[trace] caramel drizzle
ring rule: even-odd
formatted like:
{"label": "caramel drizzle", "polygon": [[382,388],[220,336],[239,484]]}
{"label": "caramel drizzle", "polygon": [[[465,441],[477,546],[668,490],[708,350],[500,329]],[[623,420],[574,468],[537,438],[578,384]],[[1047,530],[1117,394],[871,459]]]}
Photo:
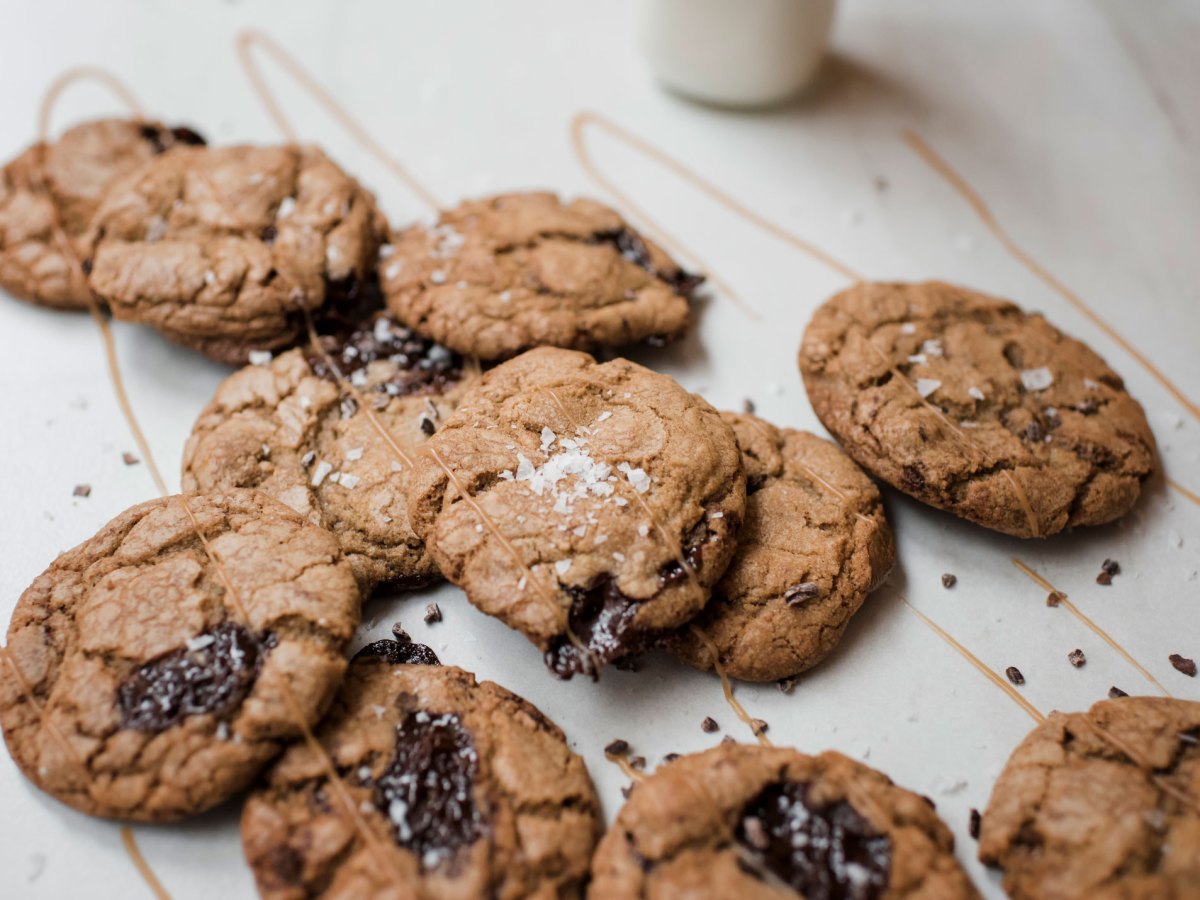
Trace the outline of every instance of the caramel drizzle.
{"label": "caramel drizzle", "polygon": [[771,747],[773,744],[755,718],[751,716],[735,695],[729,678],[719,658],[719,650],[706,632],[697,625],[689,625],[689,630],[705,647],[711,657],[714,670],[719,677],[726,702],[734,712],[738,719],[746,725],[761,745]]}
{"label": "caramel drizzle", "polygon": [[607,760],[615,765],[629,778],[635,782],[645,781],[648,776],[643,772],[633,767],[629,761],[628,756],[628,752],[620,754],[610,753],[606,751],[605,756]]}
{"label": "caramel drizzle", "polygon": [[234,42],[239,61],[257,96],[276,126],[289,142],[298,143],[298,136],[276,98],[271,92],[255,60],[253,51],[256,44],[296,83],[302,87],[364,149],[402,182],[422,202],[435,210],[440,206],[437,198],[429,189],[414,177],[400,161],[388,153],[380,143],[353,117],[342,107],[328,90],[322,86],[308,70],[269,35],[256,29],[246,29],[239,33]]}
{"label": "caramel drizzle", "polygon": [[1163,792],[1182,804],[1200,812],[1200,800],[1175,784],[1166,776],[1156,771],[1153,764],[1127,743],[1114,735],[1102,726],[1087,719],[1081,720],[1105,742],[1127,757],[1137,766],[1145,771],[1153,783]]}
{"label": "caramel drizzle", "polygon": [[912,613],[969,662],[995,685],[1001,689],[1036,722],[1044,722],[1046,718],[1041,712],[1002,677],[994,671],[930,618],[916,608],[902,595],[898,595],[901,601]]}
{"label": "caramel drizzle", "polygon": [[1183,405],[1194,418],[1200,421],[1200,405],[1193,401],[1142,353],[1077,294],[1065,286],[1016,242],[1001,225],[977,191],[943,158],[913,130],[905,129],[901,135],[903,140],[966,201],[984,225],[1012,256],[1034,275],[1089,319],[1131,356],[1156,380]]}
{"label": "caramel drizzle", "polygon": [[[888,367],[889,371],[911,389],[918,398],[922,405],[934,412],[962,442],[979,451],[986,458],[986,451],[979,442],[972,438],[951,419],[937,406],[931,403],[923,396],[912,381],[896,367],[892,365],[883,352],[869,339],[864,340]],[[1010,484],[1021,506],[1033,537],[1041,537],[1039,522],[1024,490],[1013,472],[1007,469],[999,470]]]}
{"label": "caramel drizzle", "polygon": [[1049,592],[1056,594],[1060,599],[1059,603],[1088,628],[1105,642],[1166,696],[1173,697],[1169,690],[1103,629],[1081,611],[1068,598],[1067,594],[1057,589],[1046,579],[1021,560],[1013,556],[1011,563],[1029,578]]}
{"label": "caramel drizzle", "polygon": [[1187,499],[1200,507],[1200,495],[1185,487],[1171,478],[1164,475],[1166,483],[1172,488],[1183,495]]}
{"label": "caramel drizzle", "polygon": [[121,826],[120,831],[121,840],[127,854],[157,900],[170,900],[170,896],[145,859],[137,843],[132,829],[128,826]]}

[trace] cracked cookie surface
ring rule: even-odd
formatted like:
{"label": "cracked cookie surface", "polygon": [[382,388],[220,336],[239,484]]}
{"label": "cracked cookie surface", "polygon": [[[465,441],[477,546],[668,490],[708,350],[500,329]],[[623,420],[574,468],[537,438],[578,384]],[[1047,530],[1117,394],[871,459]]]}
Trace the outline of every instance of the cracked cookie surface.
{"label": "cracked cookie surface", "polygon": [[[312,522],[333,531],[365,594],[381,584],[412,588],[439,576],[424,543],[409,526],[403,483],[415,452],[453,411],[476,370],[442,346],[423,340],[382,312],[347,335],[322,337],[322,353],[311,347],[291,349],[265,365],[250,365],[226,379],[199,417],[184,449],[182,483],[185,489],[255,488],[283,502]],[[370,411],[361,409],[355,393],[370,405]],[[355,390],[344,389],[347,378]]]}
{"label": "cracked cookie surface", "polygon": [[1101,524],[1120,517],[1132,507],[1156,464],[1155,442],[1141,407],[1126,391],[1120,378],[1089,348],[1014,304],[942,282],[861,284],[837,295],[818,309],[806,329],[800,352],[800,366],[810,401],[819,418],[855,460],[879,478],[919,500],[995,530],[1022,537],[1049,536],[1071,526]]}
{"label": "cracked cookie surface", "polygon": [[733,553],[744,510],[745,483],[734,433],[710,405],[669,378],[622,359],[601,364],[580,352],[541,347],[485,373],[422,452],[408,482],[409,519],[416,533],[425,539],[445,578],[464,588],[473,605],[520,631],[545,652],[547,665],[560,676],[596,672],[600,666],[639,651],[663,633],[681,625],[702,609]]}
{"label": "cracked cookie surface", "polygon": [[996,783],[981,825],[979,852],[981,861],[1004,870],[1004,890],[1016,900],[1091,898],[1182,898],[1200,896],[1200,703],[1156,697],[1131,697],[1099,702],[1085,713],[1053,713],[1018,745]]}
{"label": "cracked cookie surface", "polygon": [[791,749],[729,744],[663,764],[647,780],[637,784],[594,854],[589,898],[687,897],[694,898],[772,898],[787,896],[857,900],[897,900],[901,898],[975,898],[979,896],[954,857],[954,838],[927,800],[892,783],[885,775],[832,751],[811,757]]}
{"label": "cracked cookie surface", "polygon": [[488,360],[507,358],[532,347],[547,345],[583,350],[677,337],[688,326],[690,293],[702,279],[684,272],[662,249],[633,230],[614,210],[592,200],[580,199],[565,203],[552,193],[517,193],[469,201],[441,213],[435,226],[417,225],[397,233],[380,264],[381,279],[389,307],[412,328],[464,354]]}
{"label": "cracked cookie surface", "polygon": [[0,287],[14,296],[49,308],[87,310],[90,296],[81,263],[88,256],[86,231],[109,185],[153,157],[175,146],[202,144],[204,139],[188,128],[169,128],[158,123],[121,119],[89,121],[71,128],[55,141],[34,144],[0,171]]}
{"label": "cracked cookie surface", "polygon": [[371,195],[316,148],[289,145],[272,147],[183,148],[152,160],[113,186],[95,217],[89,237],[90,287],[110,306],[116,318],[150,325],[172,340],[229,364],[245,364],[251,351],[277,350],[295,343],[304,332],[304,310],[319,318],[358,304],[368,287],[386,224]]}
{"label": "cracked cookie surface", "polygon": [[[729,676],[748,681],[771,681],[793,676],[816,665],[831,652],[870,591],[886,577],[894,562],[894,544],[877,488],[858,466],[833,444],[807,432],[776,427],[750,414],[722,413],[737,435],[747,480],[746,512],[736,552],[706,607],[694,621],[666,641],[670,651],[689,664],[702,669],[713,668],[713,650]],[[700,628],[706,637],[695,635],[689,625]]]}
{"label": "cracked cookie surface", "polygon": [[28,779],[59,800],[92,815],[146,821],[178,819],[213,807],[243,788],[287,741],[315,723],[334,695],[345,668],[342,652],[359,620],[359,595],[354,579],[332,536],[263,494],[239,490],[206,495],[188,494],[150,501],[127,510],[79,546],[61,555],[23,594],[14,612],[0,666],[0,721],[10,753]]}
{"label": "cracked cookie surface", "polygon": [[331,783],[328,766],[307,744],[297,743],[270,770],[263,785],[246,803],[241,824],[245,852],[263,898],[447,897],[581,897],[592,852],[602,827],[598,800],[583,760],[569,750],[562,731],[529,703],[498,686],[451,666],[395,664],[392,651],[416,646],[383,641],[368,647],[352,661],[345,683],[316,737],[341,778],[339,786]]}

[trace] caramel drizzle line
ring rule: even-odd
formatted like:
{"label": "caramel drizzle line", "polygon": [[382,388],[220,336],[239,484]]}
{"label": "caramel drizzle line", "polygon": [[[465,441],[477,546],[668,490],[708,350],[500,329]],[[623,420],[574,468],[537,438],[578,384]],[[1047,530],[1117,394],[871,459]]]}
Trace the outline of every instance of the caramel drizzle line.
{"label": "caramel drizzle line", "polygon": [[170,896],[147,862],[141,851],[131,828],[127,825],[120,828],[120,835],[124,849],[151,891],[158,900],[170,900]]}
{"label": "caramel drizzle line", "polygon": [[[396,884],[407,886],[407,877],[392,854],[388,853],[370,827],[351,797],[331,758],[317,739],[301,714],[299,705],[289,683],[284,680],[282,684],[284,698],[290,714],[301,732],[304,742],[317,757],[341,806],[350,813],[349,818],[370,851],[383,858],[396,877]],[[189,519],[206,556],[216,567],[218,576],[228,596],[236,606],[238,614],[248,625],[251,621],[248,610],[234,586],[224,562],[204,535],[199,522],[189,504],[185,494],[176,497]]]}
{"label": "caramel drizzle line", "polygon": [[[719,652],[709,636],[698,626],[692,624],[688,627],[701,641],[712,656],[714,670],[719,676],[726,701],[740,720],[744,722],[763,746],[774,746],[763,731],[736,698],[727,674],[719,658]],[[656,533],[666,546],[675,547],[661,522],[636,489],[630,485],[631,495],[654,526]],[[693,583],[703,592],[697,573],[680,549],[675,552],[676,560]],[[578,432],[582,430],[553,390],[545,388],[569,424]],[[617,479],[617,485],[629,484],[627,479]]]}
{"label": "caramel drizzle line", "polygon": [[1068,598],[1067,594],[1059,590],[1045,578],[1021,560],[1013,556],[1011,561],[1015,567],[1044,589],[1058,595],[1061,605],[1105,642],[1166,696],[1173,697],[1169,690],[1103,629],[1081,611]]}
{"label": "caramel drizzle line", "polygon": [[1182,494],[1193,503],[1200,506],[1200,495],[1187,488],[1170,478],[1164,475],[1165,480],[1168,486]]}
{"label": "caramel drizzle line", "polygon": [[1154,784],[1164,793],[1194,810],[1200,811],[1200,800],[1190,794],[1176,785],[1166,776],[1154,771],[1154,766],[1132,747],[1095,722],[1084,719],[1083,721],[1105,742],[1126,756],[1138,767],[1145,770]]}
{"label": "caramel drizzle line", "polygon": [[636,782],[644,781],[648,776],[643,772],[636,769],[630,764],[627,754],[613,754],[606,752],[605,756],[608,761],[616,765],[627,777]]}
{"label": "caramel drizzle line", "polygon": [[300,63],[269,35],[257,29],[246,29],[239,33],[234,42],[239,61],[257,96],[276,126],[289,142],[298,143],[298,137],[275,97],[271,92],[254,58],[253,49],[256,44],[322,107],[327,111],[358,144],[396,176],[414,195],[431,208],[437,209],[440,205],[435,195],[411,174],[399,160],[389,154],[375,138],[337,102],[333,95],[316,80]]}
{"label": "caramel drizzle line", "polygon": [[1000,676],[930,618],[913,606],[901,593],[899,599],[911,612],[1005,693],[1038,723],[1044,722],[1046,718],[1039,710]]}
{"label": "caramel drizzle line", "polygon": [[[922,405],[934,412],[950,429],[958,437],[967,445],[978,450],[986,457],[986,450],[963,430],[938,407],[921,394],[914,383],[896,367],[890,364],[886,356],[870,339],[866,339],[867,344],[889,368],[892,374],[897,377],[915,393]],[[1041,537],[1039,522],[1024,490],[1013,472],[1007,469],[1000,469],[1000,471],[1010,483],[1021,505],[1033,537]]]}
{"label": "caramel drizzle line", "polygon": [[903,140],[967,202],[985,226],[1010,254],[1032,273],[1089,319],[1131,356],[1188,410],[1193,417],[1200,421],[1200,405],[1190,399],[1145,356],[1077,294],[1065,286],[1018,244],[1000,224],[982,198],[959,173],[913,130],[905,129],[901,134]]}

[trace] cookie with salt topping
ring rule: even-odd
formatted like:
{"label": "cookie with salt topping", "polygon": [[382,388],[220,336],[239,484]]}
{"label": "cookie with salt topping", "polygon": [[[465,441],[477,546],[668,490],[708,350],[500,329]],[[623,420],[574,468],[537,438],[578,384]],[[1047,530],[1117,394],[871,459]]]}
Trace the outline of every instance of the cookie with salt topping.
{"label": "cookie with salt topping", "polygon": [[668,649],[689,664],[705,670],[719,663],[730,677],[763,683],[794,676],[818,664],[832,651],[868,595],[890,572],[895,557],[894,544],[878,489],[865,473],[832,443],[807,432],[780,428],[749,414],[722,413],[737,435],[747,479],[746,514],[735,555],[702,614],[667,640]]}
{"label": "cookie with salt topping", "polygon": [[565,678],[635,653],[700,612],[732,555],[744,511],[745,483],[734,433],[711,406],[670,379],[621,358],[602,364],[580,352],[541,347],[484,373],[453,415],[422,450],[407,485],[410,523],[427,544],[445,577],[465,589],[472,604],[520,631],[544,651],[548,668]]}
{"label": "cookie with salt topping", "polygon": [[371,195],[317,148],[289,145],[270,147],[181,148],[145,164],[112,186],[95,216],[88,237],[89,285],[119,319],[153,326],[170,339],[228,364],[246,364],[252,352],[275,351],[292,345],[305,334],[305,312],[315,319],[350,317],[369,298],[379,244],[387,226]]}
{"label": "cookie with salt topping", "polygon": [[380,263],[381,281],[390,309],[409,326],[465,355],[487,360],[508,358],[526,349],[545,345],[584,350],[646,341],[661,342],[677,337],[688,326],[690,293],[703,280],[686,272],[652,241],[636,231],[612,209],[588,198],[564,202],[550,192],[510,193],[466,202],[441,213],[433,226],[416,225],[395,234]]}
{"label": "cookie with salt topping", "polygon": [[809,399],[818,417],[857,463],[885,482],[926,503],[992,529],[1020,537],[1046,537],[1073,526],[1104,524],[1129,512],[1156,466],[1156,444],[1141,407],[1128,393],[1120,377],[1091,349],[1013,303],[941,282],[859,284],[835,296],[818,309],[806,328],[798,359]]}

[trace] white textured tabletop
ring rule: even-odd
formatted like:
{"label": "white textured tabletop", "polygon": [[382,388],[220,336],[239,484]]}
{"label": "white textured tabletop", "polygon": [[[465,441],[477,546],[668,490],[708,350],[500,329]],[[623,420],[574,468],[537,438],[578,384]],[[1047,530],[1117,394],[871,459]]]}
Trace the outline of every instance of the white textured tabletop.
{"label": "white textured tabletop", "polygon": [[[593,194],[622,206],[636,223],[668,233],[711,278],[697,328],[678,346],[635,355],[725,408],[750,399],[774,422],[819,430],[796,373],[795,352],[810,311],[849,279],[811,250],[866,278],[947,279],[1016,299],[1095,347],[1125,379],[1155,428],[1164,469],[1124,521],[1040,542],[1003,538],[887,492],[901,559],[889,585],[870,598],[837,652],[786,696],[772,686],[738,686],[738,696],[780,745],[846,751],[932,798],[957,835],[959,855],[987,896],[1002,896],[997,878],[975,862],[968,810],[983,806],[1004,759],[1033,724],[1032,716],[905,605],[903,597],[994,672],[1016,664],[1027,678],[1018,694],[1038,711],[1083,709],[1116,685],[1127,691],[1200,699],[1200,682],[1173,670],[1167,655],[1200,656],[1200,21],[1195,3],[1108,0],[1005,4],[848,0],[840,9],[832,57],[808,100],[765,113],[729,113],[688,104],[656,88],[636,51],[636,5],[539,2],[113,2],[24,4],[0,33],[0,156],[10,157],[35,137],[41,99],[56,76],[85,62],[120,76],[151,115],[192,124],[217,143],[281,139],[238,59],[237,36],[254,27],[288,49],[395,160],[440,201],[523,186]],[[99,330],[86,315],[55,314],[1,297],[0,412],[0,618],[47,563],[128,506],[156,494],[147,466],[121,463],[136,446],[110,386]],[[364,634],[385,635],[395,619],[444,658],[521,693],[559,723],[588,763],[612,818],[625,777],[603,758],[603,745],[620,736],[651,762],[719,741],[699,728],[705,715],[746,740],[715,679],[656,656],[638,673],[607,671],[599,683],[554,681],[526,640],[473,610],[455,587],[370,602]],[[90,819],[40,795],[0,753],[0,896],[129,898],[149,892],[113,823]],[[177,488],[181,447],[196,415],[226,371],[141,329],[115,324],[116,349],[133,408],[171,489]],[[133,829],[147,862],[172,897],[253,897],[233,804],[188,824]],[[394,223],[429,212],[419,196],[252,41],[248,47],[298,136],[321,144],[377,193]],[[51,129],[123,107],[92,81],[72,85],[57,104]],[[1066,594],[1113,645],[1065,607],[1046,608],[1046,591],[1014,566],[1015,556]],[[992,222],[929,163],[931,152],[948,164],[994,215]],[[1093,581],[1107,556],[1123,567],[1110,588]],[[573,120],[596,172],[619,196],[591,177],[572,138]],[[441,603],[446,620],[426,627],[419,614],[430,598]],[[1065,657],[1078,646],[1088,659],[1078,670]],[[952,591],[940,586],[942,572],[958,574]]]}

